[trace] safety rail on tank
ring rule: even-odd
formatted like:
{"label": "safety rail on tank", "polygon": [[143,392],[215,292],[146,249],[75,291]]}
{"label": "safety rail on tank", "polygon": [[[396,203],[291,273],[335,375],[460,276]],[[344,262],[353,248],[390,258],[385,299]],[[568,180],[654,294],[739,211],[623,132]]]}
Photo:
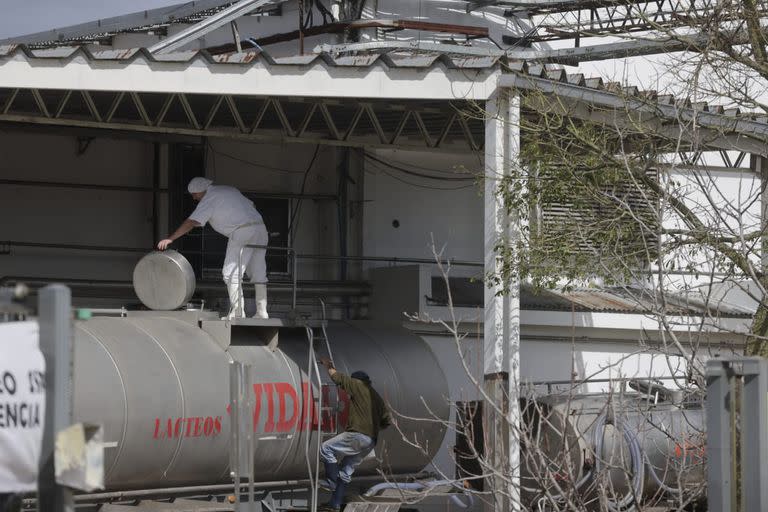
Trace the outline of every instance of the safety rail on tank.
{"label": "safety rail on tank", "polygon": [[[298,259],[345,261],[375,262],[421,264],[447,264],[458,266],[483,267],[483,263],[454,260],[450,259],[437,261],[433,259],[415,258],[381,257],[349,256],[298,254],[294,248],[290,247],[250,244],[246,244],[239,249],[237,263],[238,275],[242,276],[244,271],[242,259],[243,251],[248,248],[270,250],[285,252],[291,255],[292,275],[292,300],[291,304],[292,310],[296,310],[298,281]],[[242,283],[242,277],[239,280],[239,295],[244,298]]]}

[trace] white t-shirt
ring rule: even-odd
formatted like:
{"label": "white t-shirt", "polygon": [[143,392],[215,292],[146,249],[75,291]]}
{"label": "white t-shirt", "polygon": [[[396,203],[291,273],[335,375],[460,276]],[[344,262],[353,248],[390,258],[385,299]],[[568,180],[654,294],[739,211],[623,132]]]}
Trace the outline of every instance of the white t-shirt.
{"label": "white t-shirt", "polygon": [[230,186],[210,186],[189,219],[204,225],[208,222],[214,230],[223,235],[229,237],[236,228],[246,224],[263,223],[262,217],[251,201],[235,188]]}

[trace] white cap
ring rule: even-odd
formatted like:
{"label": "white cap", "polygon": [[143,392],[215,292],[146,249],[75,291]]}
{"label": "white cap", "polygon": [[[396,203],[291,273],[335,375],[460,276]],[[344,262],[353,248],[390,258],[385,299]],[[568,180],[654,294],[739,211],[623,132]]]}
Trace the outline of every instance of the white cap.
{"label": "white cap", "polygon": [[195,177],[189,182],[188,187],[188,193],[198,193],[205,192],[212,183],[212,180],[202,177]]}

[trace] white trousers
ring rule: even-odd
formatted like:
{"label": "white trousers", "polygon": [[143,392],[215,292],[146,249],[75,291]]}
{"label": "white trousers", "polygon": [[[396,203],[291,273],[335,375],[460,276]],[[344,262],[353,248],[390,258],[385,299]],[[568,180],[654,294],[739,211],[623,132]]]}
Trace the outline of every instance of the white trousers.
{"label": "white trousers", "polygon": [[[251,283],[267,283],[267,274],[265,257],[266,249],[243,248],[244,245],[259,245],[266,246],[268,242],[268,233],[263,223],[255,225],[243,226],[235,230],[229,237],[222,272],[225,283],[230,284],[241,284],[244,270],[250,279]],[[241,266],[238,270],[238,258],[242,248]]]}

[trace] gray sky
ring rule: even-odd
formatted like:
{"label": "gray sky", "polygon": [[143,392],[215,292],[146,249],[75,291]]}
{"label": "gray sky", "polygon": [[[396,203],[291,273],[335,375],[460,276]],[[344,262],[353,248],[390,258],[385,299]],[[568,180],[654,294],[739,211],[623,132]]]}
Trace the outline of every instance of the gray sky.
{"label": "gray sky", "polygon": [[0,0],[0,39],[58,28],[103,18],[111,17],[169,5],[183,3],[183,0],[32,0]]}

